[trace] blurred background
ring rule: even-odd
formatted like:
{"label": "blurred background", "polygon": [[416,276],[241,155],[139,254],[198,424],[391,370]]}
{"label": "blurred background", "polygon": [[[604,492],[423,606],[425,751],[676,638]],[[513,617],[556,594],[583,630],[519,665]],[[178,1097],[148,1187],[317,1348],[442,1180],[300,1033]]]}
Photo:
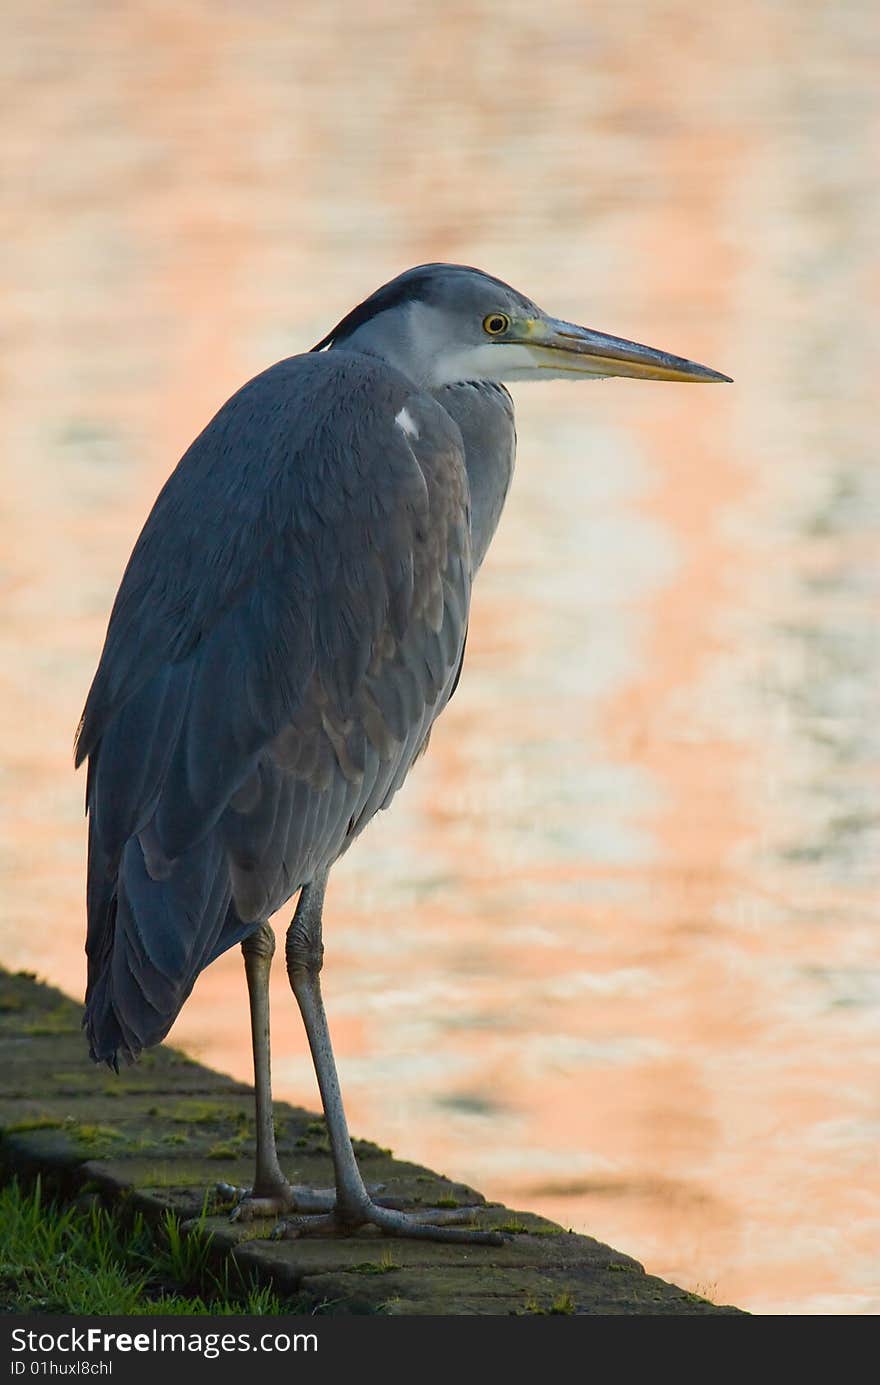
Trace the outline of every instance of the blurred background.
{"label": "blurred background", "polygon": [[[2,515],[0,519],[0,959],[83,993],[84,778],[72,775],[71,744],[123,566],[158,488],[192,438],[245,377],[310,344],[374,287],[409,265],[438,258],[471,263],[507,280],[557,315],[699,359],[737,379],[715,390],[624,381],[516,386],[520,448],[514,490],[476,591],[464,680],[406,788],[333,873],[326,926],[325,993],[354,1131],[618,1246],[684,1286],[759,1312],[876,1313],[880,1304],[878,841],[880,837],[880,493],[876,404],[880,349],[880,12],[873,0],[740,0],[723,7],[682,0],[481,0],[282,3],[278,0],[6,0],[0,49]],[[238,950],[204,973],[170,1038],[191,1054],[244,1078],[251,1073],[246,998]],[[278,966],[273,999],[276,1093],[315,1106],[318,1098],[297,1012]]]}

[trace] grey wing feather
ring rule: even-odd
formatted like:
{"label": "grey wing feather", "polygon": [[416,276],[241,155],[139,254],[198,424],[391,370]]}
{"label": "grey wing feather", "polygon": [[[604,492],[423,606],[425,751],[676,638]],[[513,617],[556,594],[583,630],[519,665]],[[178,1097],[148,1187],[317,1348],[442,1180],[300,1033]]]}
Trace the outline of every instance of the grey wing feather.
{"label": "grey wing feather", "polygon": [[262,918],[285,902],[279,891],[333,862],[379,809],[388,803],[421,749],[431,725],[450,696],[462,661],[470,593],[469,497],[459,434],[443,410],[425,396],[407,400],[407,409],[419,425],[419,439],[410,439],[409,449],[424,482],[424,507],[413,510],[416,522],[407,536],[397,533],[387,551],[373,550],[381,570],[407,552],[406,586],[410,604],[401,620],[388,601],[375,637],[367,645],[362,632],[372,627],[361,604],[347,599],[358,583],[357,569],[341,565],[333,610],[348,610],[347,641],[362,645],[355,659],[356,677],[341,686],[334,661],[328,666],[320,656],[300,709],[266,748],[259,765],[266,795],[272,774],[297,780],[306,805],[299,813],[310,829],[299,836],[292,821],[288,834],[275,832],[263,845],[259,864],[253,855],[255,821],[260,812],[260,800],[230,804],[221,825],[234,876],[236,903],[244,917]]}
{"label": "grey wing feather", "polygon": [[[163,1036],[202,966],[341,852],[375,809],[378,782],[386,798],[406,772],[455,677],[463,648],[470,587],[468,491],[460,432],[441,407],[383,365],[340,351],[281,362],[234,395],[184,457],[158,499],[126,569],[78,736],[77,759],[89,755],[89,989],[86,1019],[94,1056],[113,1060]],[[421,426],[415,446],[392,422],[405,402]]]}

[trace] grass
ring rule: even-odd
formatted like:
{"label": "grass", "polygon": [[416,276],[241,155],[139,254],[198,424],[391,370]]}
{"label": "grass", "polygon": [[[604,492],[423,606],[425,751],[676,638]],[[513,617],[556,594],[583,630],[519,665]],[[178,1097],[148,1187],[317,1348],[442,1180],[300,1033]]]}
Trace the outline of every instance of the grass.
{"label": "grass", "polygon": [[575,1303],[572,1296],[569,1292],[562,1292],[553,1301],[548,1311],[552,1315],[571,1315],[575,1313],[576,1309]]}
{"label": "grass", "polygon": [[523,1310],[526,1315],[572,1315],[576,1313],[576,1305],[571,1294],[566,1291],[557,1295],[548,1306],[542,1306],[535,1295],[530,1295]]}
{"label": "grass", "polygon": [[184,1235],[179,1220],[169,1212],[152,1228],[138,1212],[125,1224],[94,1199],[87,1205],[67,1205],[45,1197],[38,1179],[30,1189],[13,1180],[0,1189],[0,1312],[111,1315],[195,1314],[226,1315],[264,1315],[308,1311],[303,1305],[281,1300],[273,1291],[247,1278],[227,1258],[218,1269],[212,1262],[209,1233],[198,1227]]}
{"label": "grass", "polygon": [[385,1251],[378,1261],[369,1261],[360,1263],[351,1267],[353,1273],[365,1275],[379,1275],[392,1272],[400,1268],[399,1264],[394,1261],[390,1251]]}
{"label": "grass", "polygon": [[715,1299],[703,1293],[698,1291],[685,1291],[684,1296],[687,1301],[692,1303],[715,1304]]}
{"label": "grass", "polygon": [[[503,1233],[518,1235],[527,1234],[534,1237],[546,1237],[566,1234],[563,1228],[552,1223],[536,1221],[531,1225],[514,1216],[494,1225],[493,1229]],[[618,1268],[616,1265],[610,1268]]]}

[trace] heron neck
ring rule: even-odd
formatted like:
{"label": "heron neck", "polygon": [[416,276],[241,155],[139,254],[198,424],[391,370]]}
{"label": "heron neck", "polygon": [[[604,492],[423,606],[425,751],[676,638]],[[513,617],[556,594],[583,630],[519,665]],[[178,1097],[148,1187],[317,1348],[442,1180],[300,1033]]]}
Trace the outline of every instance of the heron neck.
{"label": "heron neck", "polygon": [[330,348],[356,352],[380,361],[412,381],[415,387],[422,389],[429,388],[429,368],[421,368],[420,359],[421,353],[415,350],[407,319],[408,315],[388,312],[370,319]]}
{"label": "heron neck", "polygon": [[480,566],[497,527],[513,474],[516,440],[513,403],[507,391],[502,385],[486,382],[465,382],[441,387],[431,392],[459,427],[463,438],[471,501],[471,548],[474,571]]}

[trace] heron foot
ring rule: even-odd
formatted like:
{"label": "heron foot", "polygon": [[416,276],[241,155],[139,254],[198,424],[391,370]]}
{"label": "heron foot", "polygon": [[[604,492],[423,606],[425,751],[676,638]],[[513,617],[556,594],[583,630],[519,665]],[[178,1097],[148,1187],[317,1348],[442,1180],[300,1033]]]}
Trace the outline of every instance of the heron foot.
{"label": "heron foot", "polygon": [[335,1188],[317,1189],[284,1183],[268,1194],[255,1195],[254,1189],[219,1182],[216,1186],[216,1194],[224,1201],[234,1203],[229,1220],[247,1222],[266,1217],[276,1217],[288,1213],[318,1213],[331,1211],[335,1207],[336,1197]]}
{"label": "heron foot", "polygon": [[271,1234],[271,1239],[293,1239],[310,1235],[349,1235],[371,1225],[388,1236],[460,1243],[499,1246],[511,1238],[497,1231],[482,1230],[462,1223],[472,1223],[478,1208],[434,1209],[406,1213],[395,1208],[387,1207],[368,1199],[353,1215],[342,1215],[337,1210],[309,1215],[297,1215],[279,1220]]}
{"label": "heron foot", "polygon": [[[253,1189],[221,1182],[216,1185],[216,1194],[223,1202],[233,1202],[229,1220],[247,1222],[268,1217],[279,1217],[286,1213],[307,1214],[332,1213],[336,1205],[336,1192],[334,1188],[316,1189],[301,1185],[293,1185],[285,1182],[270,1194],[255,1195]],[[385,1185],[377,1184],[368,1188],[371,1194],[381,1193]]]}

